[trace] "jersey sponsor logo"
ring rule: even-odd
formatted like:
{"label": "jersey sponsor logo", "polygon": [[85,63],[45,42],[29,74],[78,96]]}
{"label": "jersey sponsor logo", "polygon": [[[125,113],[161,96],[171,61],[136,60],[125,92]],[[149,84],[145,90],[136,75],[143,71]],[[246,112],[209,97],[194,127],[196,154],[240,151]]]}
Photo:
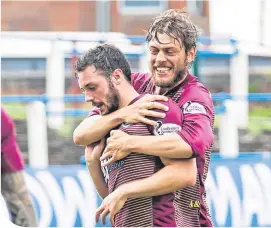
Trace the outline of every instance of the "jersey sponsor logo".
{"label": "jersey sponsor logo", "polygon": [[123,123],[122,122],[121,127],[126,128],[132,125],[130,124],[132,123]]}
{"label": "jersey sponsor logo", "polygon": [[[108,183],[109,177],[109,171],[107,166],[104,167],[102,166],[101,167],[103,174],[105,182]],[[105,160],[104,162],[108,161],[109,159],[110,158],[106,159]],[[102,164],[102,162],[100,163]]]}
{"label": "jersey sponsor logo", "polygon": [[105,182],[108,183],[109,179],[109,174],[112,170],[123,167],[125,163],[125,161],[121,160],[122,161],[118,161],[109,166],[102,166],[103,163],[110,160],[110,158],[109,158],[105,159],[105,160],[101,162],[101,167],[103,174]]}
{"label": "jersey sponsor logo", "polygon": [[194,200],[196,201],[191,200],[189,206],[191,208],[200,208],[200,201],[198,200]]}
{"label": "jersey sponsor logo", "polygon": [[125,163],[125,161],[121,160],[122,161],[117,161],[111,165],[110,164],[109,169],[108,172],[109,170],[109,174],[112,170],[123,167]]}
{"label": "jersey sponsor logo", "polygon": [[206,110],[205,110],[204,106],[199,103],[190,101],[189,101],[185,103],[183,107],[183,114],[206,114]]}
{"label": "jersey sponsor logo", "polygon": [[157,121],[157,123],[154,129],[154,134],[157,135],[165,135],[174,134],[180,131],[181,131],[181,126],[177,125],[178,124],[169,123],[165,123],[165,124],[160,121]]}

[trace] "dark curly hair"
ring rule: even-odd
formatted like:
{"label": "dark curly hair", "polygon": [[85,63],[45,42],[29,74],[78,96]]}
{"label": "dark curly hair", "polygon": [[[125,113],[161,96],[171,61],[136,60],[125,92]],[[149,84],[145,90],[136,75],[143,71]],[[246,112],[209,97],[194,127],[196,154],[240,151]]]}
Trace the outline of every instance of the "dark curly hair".
{"label": "dark curly hair", "polygon": [[74,67],[75,73],[75,77],[79,78],[78,77],[77,73],[84,71],[88,66],[93,66],[98,70],[102,71],[108,79],[115,69],[121,69],[126,78],[130,83],[131,79],[131,68],[125,56],[118,48],[113,45],[106,44],[102,44],[90,49],[80,56],[77,61]]}

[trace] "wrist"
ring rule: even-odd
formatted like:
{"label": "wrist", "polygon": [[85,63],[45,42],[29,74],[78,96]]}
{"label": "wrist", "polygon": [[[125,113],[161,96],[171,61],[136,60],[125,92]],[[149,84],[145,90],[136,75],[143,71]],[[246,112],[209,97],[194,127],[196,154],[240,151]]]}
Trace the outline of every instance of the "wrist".
{"label": "wrist", "polygon": [[126,146],[126,150],[124,151],[127,151],[128,153],[137,152],[138,150],[137,145],[136,141],[137,143],[137,141],[136,137],[138,137],[133,135],[129,135],[125,137],[127,137]]}
{"label": "wrist", "polygon": [[121,124],[126,122],[125,108],[127,107],[124,107],[119,109],[115,112],[116,114],[116,118],[118,123]]}
{"label": "wrist", "polygon": [[121,199],[128,199],[130,194],[129,193],[129,189],[127,184],[124,184],[122,185],[117,189],[118,193],[119,194]]}

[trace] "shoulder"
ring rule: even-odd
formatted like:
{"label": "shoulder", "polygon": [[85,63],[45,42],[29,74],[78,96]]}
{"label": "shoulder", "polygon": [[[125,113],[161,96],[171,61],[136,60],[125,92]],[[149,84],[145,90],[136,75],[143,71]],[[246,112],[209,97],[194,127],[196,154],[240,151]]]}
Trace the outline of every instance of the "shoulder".
{"label": "shoulder", "polygon": [[163,104],[169,108],[167,112],[159,110],[155,110],[155,111],[164,112],[166,115],[165,119],[170,120],[174,120],[178,119],[178,120],[182,119],[182,110],[181,110],[179,105],[170,98],[168,98],[168,101],[156,101],[158,102],[162,104]]}
{"label": "shoulder", "polygon": [[150,79],[150,75],[148,73],[134,72],[136,73],[132,73],[131,76],[131,83],[133,87],[137,90],[141,85]]}
{"label": "shoulder", "polygon": [[12,132],[13,132],[13,129],[15,126],[14,122],[11,117],[4,109],[5,108],[1,108],[1,127],[2,125],[1,131],[2,137],[8,135]]}
{"label": "shoulder", "polygon": [[209,112],[212,113],[214,108],[211,94],[209,90],[201,83],[197,80],[190,80],[187,84],[183,89],[183,93],[180,100],[179,101],[179,105],[183,110],[192,112],[195,108],[199,113],[201,109],[204,113],[204,109]]}
{"label": "shoulder", "polygon": [[5,110],[5,109],[1,107],[1,121],[4,123],[8,123],[13,122],[12,118],[10,116]]}
{"label": "shoulder", "polygon": [[169,109],[168,111],[170,112],[174,112],[180,109],[179,105],[170,98],[168,96],[168,101],[155,101],[158,102],[167,106]]}

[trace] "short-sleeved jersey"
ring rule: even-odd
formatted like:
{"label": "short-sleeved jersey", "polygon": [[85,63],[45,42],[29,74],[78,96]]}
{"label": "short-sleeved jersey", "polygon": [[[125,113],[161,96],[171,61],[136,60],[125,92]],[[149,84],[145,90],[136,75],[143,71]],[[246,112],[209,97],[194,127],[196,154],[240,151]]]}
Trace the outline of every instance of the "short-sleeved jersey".
{"label": "short-sleeved jersey", "polygon": [[[205,198],[206,197],[205,186],[204,184],[207,176],[209,165],[211,152],[214,136],[213,137],[214,112],[214,108],[210,92],[199,82],[195,76],[188,74],[184,81],[170,89],[165,95],[170,98],[178,104],[180,112],[182,112],[183,119],[182,120],[181,131],[178,133],[182,139],[190,145],[193,151],[193,156],[196,157],[197,167],[197,180],[196,185],[184,188],[175,192],[173,202],[175,209],[175,219],[177,226],[186,226],[190,227],[205,226],[213,226]],[[132,84],[138,93],[148,93],[153,94],[155,90],[155,86],[149,74],[135,73],[131,75]]]}
{"label": "short-sleeved jersey", "polygon": [[18,145],[16,141],[16,138],[15,125],[12,119],[5,110],[1,107],[1,172],[5,173],[18,171],[23,170],[24,166],[23,160],[21,154],[21,152]]}
{"label": "short-sleeved jersey", "polygon": [[[128,199],[124,206],[115,217],[115,226],[120,227],[129,227],[131,226],[136,227],[151,226],[176,227],[176,223],[174,219],[174,213],[175,211],[173,203],[174,195],[175,194],[171,193],[155,197],[148,197],[132,199]],[[113,192],[116,189],[123,184],[132,181],[152,176],[157,171],[164,167],[159,157],[136,153],[131,153],[131,154],[108,167],[103,168],[104,176],[109,188],[109,193]],[[166,113],[166,117],[162,119],[154,119],[158,122],[155,127],[141,123],[130,124],[124,123],[117,128],[130,135],[137,135],[141,136],[175,134],[181,132],[182,115],[177,104],[170,99],[166,102],[160,102],[169,107],[169,111],[164,113]],[[143,94],[133,100],[130,104],[132,104],[146,94]],[[97,114],[97,110],[94,110],[93,114]]]}

